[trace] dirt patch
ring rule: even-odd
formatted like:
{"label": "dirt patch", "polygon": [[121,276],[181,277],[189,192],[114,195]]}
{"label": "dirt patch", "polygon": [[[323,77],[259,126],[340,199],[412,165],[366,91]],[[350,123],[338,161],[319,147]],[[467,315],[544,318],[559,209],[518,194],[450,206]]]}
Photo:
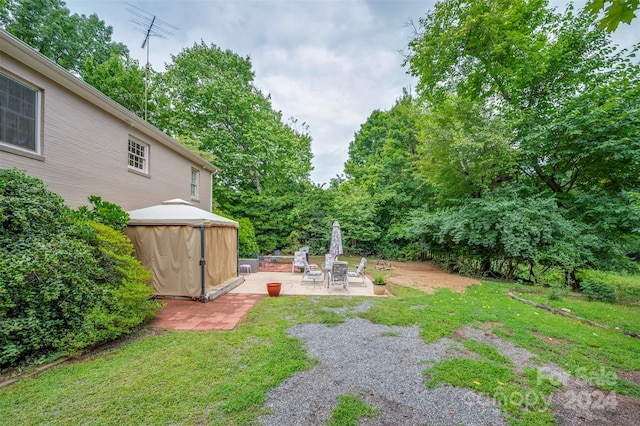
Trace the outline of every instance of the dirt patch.
{"label": "dirt patch", "polygon": [[554,408],[552,412],[559,425],[576,426],[586,425],[595,426],[624,425],[632,425],[637,424],[640,414],[640,407],[635,399],[612,392],[608,392],[587,384],[575,384],[565,387],[563,391],[554,393],[549,400]]}
{"label": "dirt patch", "polygon": [[393,269],[394,276],[387,278],[387,282],[397,285],[409,287],[424,291],[430,294],[439,288],[447,288],[453,291],[460,292],[464,292],[468,286],[481,283],[478,280],[442,271],[431,262],[390,262]]}
{"label": "dirt patch", "polygon": [[571,343],[569,340],[561,338],[554,338],[546,336],[541,333],[535,330],[532,334],[541,341],[547,345],[556,348],[558,348],[565,344],[569,345]]}
{"label": "dirt patch", "polygon": [[[524,348],[517,347],[512,343],[502,339],[493,333],[469,327],[463,327],[456,331],[455,337],[473,340],[494,346],[501,354],[510,358],[513,362],[517,371],[521,371],[525,367],[535,368],[541,373],[562,384],[562,388],[550,395],[547,402],[556,421],[560,425],[577,426],[587,424],[592,426],[619,425],[628,425],[637,424],[640,417],[640,406],[636,400],[630,397],[603,390],[596,385],[602,385],[617,378],[605,375],[594,375],[586,380],[571,375],[556,364],[548,362],[541,366],[535,363],[533,354]],[[640,372],[621,372],[620,377],[626,380],[640,378]],[[537,334],[538,339],[544,337]]]}
{"label": "dirt patch", "polygon": [[496,331],[512,336],[514,335],[514,331],[510,329],[504,328],[496,328]]}

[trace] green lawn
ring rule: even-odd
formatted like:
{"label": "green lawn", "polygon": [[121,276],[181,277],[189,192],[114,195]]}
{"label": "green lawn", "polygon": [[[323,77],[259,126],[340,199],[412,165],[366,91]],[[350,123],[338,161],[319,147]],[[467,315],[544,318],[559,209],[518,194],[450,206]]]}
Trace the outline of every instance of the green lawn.
{"label": "green lawn", "polygon": [[638,306],[627,306],[596,301],[589,301],[580,294],[576,294],[570,293],[561,297],[549,297],[549,290],[539,287],[521,287],[517,294],[520,298],[547,305],[556,309],[568,309],[570,314],[588,319],[607,326],[624,330],[640,333],[640,310]]}
{"label": "green lawn", "polygon": [[[262,412],[267,392],[295,372],[314,366],[314,360],[307,357],[300,342],[286,335],[286,328],[294,324],[317,322],[336,324],[355,313],[347,308],[343,314],[325,308],[359,306],[363,298],[299,297],[264,298],[234,332],[170,332],[145,337],[85,360],[59,366],[0,390],[0,425],[45,424],[55,425],[84,424],[154,425],[165,424],[252,424]],[[359,315],[374,322],[389,325],[420,325],[425,342],[432,342],[446,336],[451,337],[460,326],[490,327],[496,334],[535,353],[540,360],[552,360],[571,372],[640,370],[640,340],[614,332],[592,327],[513,300],[506,296],[508,285],[486,282],[482,285],[470,287],[464,295],[443,290],[430,295],[408,288],[389,286],[397,297],[369,299],[375,304],[368,312]],[[480,359],[444,364],[425,371],[427,383],[432,387],[444,382],[472,388],[491,394],[496,387],[483,388],[489,380],[530,392],[550,392],[525,376],[518,376],[510,362],[486,345],[466,342],[468,350],[475,352]],[[628,318],[624,325],[638,324],[639,309],[594,303],[581,306],[578,315],[600,321],[603,315]],[[345,396],[334,409],[333,421],[356,424],[351,411],[355,410],[363,416],[377,416],[375,408],[366,406],[357,396]],[[504,406],[505,414],[515,423],[531,421],[547,423],[550,415],[543,411],[533,419],[517,407]],[[640,399],[640,387],[620,379],[609,387],[617,392]]]}

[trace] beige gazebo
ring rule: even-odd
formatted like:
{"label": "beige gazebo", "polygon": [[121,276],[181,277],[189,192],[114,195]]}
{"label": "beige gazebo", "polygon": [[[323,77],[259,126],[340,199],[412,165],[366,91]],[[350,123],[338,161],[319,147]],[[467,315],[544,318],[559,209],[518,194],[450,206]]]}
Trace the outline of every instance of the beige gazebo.
{"label": "beige gazebo", "polygon": [[153,273],[151,284],[158,296],[182,296],[205,301],[238,278],[238,223],[234,221],[203,210],[182,199],[173,199],[151,207],[129,211],[130,220],[124,231],[132,241],[138,258],[145,267]]}

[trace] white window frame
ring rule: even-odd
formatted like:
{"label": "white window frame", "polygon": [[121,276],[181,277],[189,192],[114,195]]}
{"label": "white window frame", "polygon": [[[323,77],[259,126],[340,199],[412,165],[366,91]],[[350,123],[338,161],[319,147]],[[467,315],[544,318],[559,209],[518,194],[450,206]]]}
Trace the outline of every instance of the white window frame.
{"label": "white window frame", "polygon": [[128,139],[128,152],[127,150],[128,166],[129,170],[147,175],[149,171],[149,155],[150,149],[149,145],[130,137]]}
{"label": "white window frame", "polygon": [[[0,129],[0,147],[7,151],[14,152],[41,155],[41,101],[42,95],[41,90],[21,80],[0,72],[0,78],[6,79],[11,83],[16,84],[27,90],[32,91],[34,95],[33,104],[30,111],[25,111],[29,106],[23,104],[21,99],[16,99],[12,102],[10,101],[8,90],[0,93],[0,111],[0,125],[6,128],[7,124],[6,115],[10,114],[29,121],[30,127],[33,134],[33,139],[27,142],[27,145],[33,143],[34,149],[29,147],[7,141],[2,139],[2,132]],[[16,106],[21,107],[19,111],[12,107],[12,103],[14,107]]]}
{"label": "white window frame", "polygon": [[200,186],[200,173],[199,169],[191,168],[191,199],[194,200],[199,200]]}

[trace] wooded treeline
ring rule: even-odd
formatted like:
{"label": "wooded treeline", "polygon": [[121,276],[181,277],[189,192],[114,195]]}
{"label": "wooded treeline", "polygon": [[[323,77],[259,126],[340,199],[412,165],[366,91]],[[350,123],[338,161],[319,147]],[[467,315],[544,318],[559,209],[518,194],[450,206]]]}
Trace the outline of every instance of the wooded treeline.
{"label": "wooded treeline", "polygon": [[[593,17],[569,6],[565,11],[551,10],[545,0],[442,0],[415,24],[416,33],[408,48],[405,67],[419,82],[414,94],[406,90],[388,111],[373,111],[351,140],[343,175],[335,177],[327,187],[311,182],[311,138],[305,124],[284,117],[255,85],[250,59],[201,41],[175,55],[164,71],[152,70],[149,90],[148,121],[220,167],[213,189],[216,211],[242,221],[242,255],[277,250],[291,251],[306,244],[317,254],[326,253],[333,220],[340,221],[346,253],[400,259],[416,259],[427,254],[462,272],[537,281],[547,271],[562,271],[567,282],[575,285],[575,271],[584,268],[636,272],[640,253],[640,69],[631,52],[619,51]],[[1,26],[141,116],[144,69],[130,57],[126,47],[111,40],[111,28],[94,16],[71,15],[60,0],[8,0],[0,12]]]}

